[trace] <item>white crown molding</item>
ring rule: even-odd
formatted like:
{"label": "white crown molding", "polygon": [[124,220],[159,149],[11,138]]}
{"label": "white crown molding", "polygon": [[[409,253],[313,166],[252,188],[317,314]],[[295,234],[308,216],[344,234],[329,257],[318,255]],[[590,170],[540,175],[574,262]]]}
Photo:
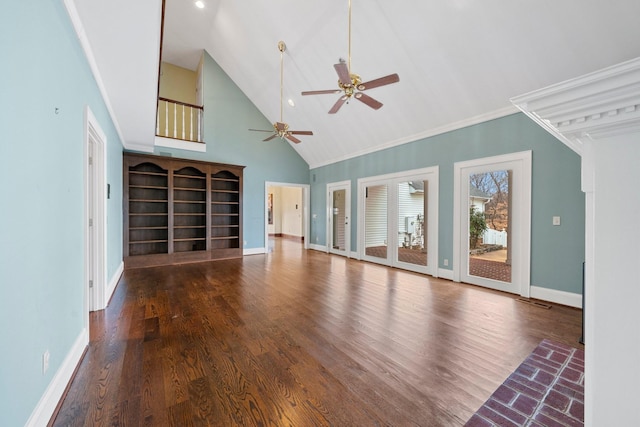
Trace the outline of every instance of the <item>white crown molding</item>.
{"label": "white crown molding", "polygon": [[513,106],[508,106],[503,108],[483,114],[472,117],[432,129],[416,134],[394,140],[359,151],[346,156],[338,157],[327,161],[309,164],[310,169],[314,169],[343,161],[386,149],[442,134],[459,129],[507,116],[518,112],[518,109]]}
{"label": "white crown molding", "polygon": [[[76,6],[74,0],[64,0],[64,4],[73,26],[84,52],[89,66],[95,79],[97,85],[114,126],[120,140],[123,145],[125,140],[122,133],[117,119],[111,104],[110,99],[100,72],[87,35]],[[135,149],[132,147],[125,147],[131,149]]]}
{"label": "white crown molding", "polygon": [[577,153],[582,155],[585,139],[596,140],[619,134],[640,131],[640,57],[635,59],[510,99],[515,106]]}

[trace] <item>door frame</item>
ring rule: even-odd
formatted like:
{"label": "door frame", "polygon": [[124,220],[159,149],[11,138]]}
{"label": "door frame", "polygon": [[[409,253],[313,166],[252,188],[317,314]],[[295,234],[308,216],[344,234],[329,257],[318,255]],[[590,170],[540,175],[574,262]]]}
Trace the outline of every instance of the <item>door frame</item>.
{"label": "door frame", "polygon": [[[438,277],[438,259],[439,233],[438,229],[439,217],[439,165],[425,168],[410,170],[358,179],[358,216],[357,225],[358,259],[381,264]],[[372,185],[387,185],[387,247],[398,247],[398,219],[397,184],[406,181],[428,179],[429,187],[427,211],[425,215],[427,219],[427,239],[425,243],[427,250],[427,266],[425,267],[397,261],[397,253],[397,249],[387,253],[387,259],[366,256],[365,249],[365,224],[366,220],[365,201],[366,187]],[[396,255],[395,259],[391,255],[394,251]]]}
{"label": "door frame", "polygon": [[[532,151],[525,151],[459,162],[454,163],[453,244],[453,282],[460,282],[465,275],[462,270],[467,263],[463,262],[463,258],[468,256],[468,243],[463,244],[463,231],[468,229],[468,192],[463,192],[463,182],[468,181],[469,173],[476,173],[483,170],[512,169],[514,176],[512,186],[509,190],[513,192],[511,200],[513,204],[511,222],[513,230],[511,242],[512,268],[511,284],[507,286],[500,282],[487,279],[478,281],[478,285],[502,291],[515,293],[528,298],[530,294],[531,214],[531,177]],[[466,243],[469,236],[464,236]]]}
{"label": "door frame", "polygon": [[[351,239],[351,181],[349,180],[337,182],[328,183],[326,187],[327,191],[327,212],[326,249],[327,253],[331,253],[344,256],[350,259],[351,251],[351,247],[350,243]],[[331,211],[333,199],[332,192],[340,190],[345,190],[345,251],[334,249],[332,244],[333,240],[333,216]]]}
{"label": "door frame", "polygon": [[264,194],[264,253],[268,253],[269,249],[269,235],[268,212],[268,196],[270,187],[293,187],[302,189],[302,211],[301,216],[302,220],[303,240],[303,245],[304,249],[308,249],[309,245],[310,225],[308,217],[310,202],[310,185],[308,184],[289,183],[265,181]]}
{"label": "door frame", "polygon": [[[88,105],[85,109],[84,132],[84,217],[85,289],[85,306],[86,322],[88,326],[88,312],[103,309],[107,306],[105,263],[106,259],[106,150],[107,138]],[[89,226],[92,219],[93,226]],[[89,218],[93,212],[93,218]]]}

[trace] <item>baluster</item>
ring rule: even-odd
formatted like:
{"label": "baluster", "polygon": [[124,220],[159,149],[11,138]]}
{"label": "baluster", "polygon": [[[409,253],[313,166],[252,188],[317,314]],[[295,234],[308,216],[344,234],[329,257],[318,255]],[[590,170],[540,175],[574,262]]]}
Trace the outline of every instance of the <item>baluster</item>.
{"label": "baluster", "polygon": [[185,109],[186,109],[184,105],[182,105],[182,137],[181,139],[185,140]]}
{"label": "baluster", "polygon": [[198,109],[198,142],[202,142],[201,133],[201,126],[202,128],[201,119],[203,110],[202,109]]}
{"label": "baluster", "polygon": [[193,108],[194,107],[190,106],[190,116],[189,114],[190,120],[190,133],[189,140],[192,141],[193,141]]}
{"label": "baluster", "polygon": [[156,135],[159,135],[159,128],[160,124],[159,122],[160,114],[160,110],[158,107],[157,111],[156,124]]}
{"label": "baluster", "polygon": [[164,117],[165,121],[165,130],[163,136],[167,137],[169,136],[168,129],[168,102],[164,101],[165,107],[165,113]]}
{"label": "baluster", "polygon": [[177,104],[174,103],[173,105],[174,113],[173,132],[173,137],[177,139]]}

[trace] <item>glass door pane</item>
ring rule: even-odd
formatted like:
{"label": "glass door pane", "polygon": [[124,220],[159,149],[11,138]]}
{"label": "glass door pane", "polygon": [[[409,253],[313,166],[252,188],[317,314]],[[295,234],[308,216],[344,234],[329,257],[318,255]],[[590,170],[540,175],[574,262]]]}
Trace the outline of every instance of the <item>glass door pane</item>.
{"label": "glass door pane", "polygon": [[397,248],[396,261],[421,266],[427,266],[426,229],[426,215],[425,217],[427,199],[428,181],[404,181],[397,184],[398,223],[397,221],[398,231]]}
{"label": "glass door pane", "polygon": [[332,203],[331,207],[332,221],[332,239],[331,246],[333,250],[345,251],[345,228],[346,220],[345,216],[346,208],[345,202],[346,198],[346,190],[340,189],[342,190],[336,190],[332,192]]}
{"label": "glass door pane", "polygon": [[510,242],[511,238],[512,185],[513,170],[494,170],[488,172],[469,174],[469,192],[468,197],[469,203],[468,275],[508,283],[512,281],[511,248]]}
{"label": "glass door pane", "polygon": [[364,227],[365,233],[365,255],[373,257],[387,259],[387,196],[387,185],[373,185],[365,187],[365,222]]}

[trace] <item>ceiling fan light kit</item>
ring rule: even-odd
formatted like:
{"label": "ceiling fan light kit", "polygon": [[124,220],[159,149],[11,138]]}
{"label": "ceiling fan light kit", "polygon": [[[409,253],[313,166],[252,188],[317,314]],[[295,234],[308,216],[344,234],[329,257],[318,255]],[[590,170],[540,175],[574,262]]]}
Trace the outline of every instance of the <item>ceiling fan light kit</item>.
{"label": "ceiling fan light kit", "polygon": [[305,95],[334,94],[343,93],[341,96],[329,111],[329,114],[335,114],[349,99],[354,98],[362,102],[366,105],[376,110],[382,107],[382,103],[367,95],[361,92],[366,90],[394,83],[399,82],[399,78],[398,74],[393,74],[389,75],[363,83],[361,77],[357,74],[350,72],[351,68],[351,0],[348,1],[348,64],[341,58],[334,67],[338,75],[338,90],[327,90],[305,91],[300,94]]}
{"label": "ceiling fan light kit", "polygon": [[283,54],[286,49],[285,41],[278,41],[278,49],[280,52],[280,121],[273,124],[273,130],[248,129],[251,131],[266,132],[274,132],[274,134],[262,140],[265,141],[269,141],[279,136],[282,140],[286,139],[296,144],[301,142],[301,140],[292,135],[313,135],[313,131],[295,131],[289,130],[289,125],[283,121]]}

